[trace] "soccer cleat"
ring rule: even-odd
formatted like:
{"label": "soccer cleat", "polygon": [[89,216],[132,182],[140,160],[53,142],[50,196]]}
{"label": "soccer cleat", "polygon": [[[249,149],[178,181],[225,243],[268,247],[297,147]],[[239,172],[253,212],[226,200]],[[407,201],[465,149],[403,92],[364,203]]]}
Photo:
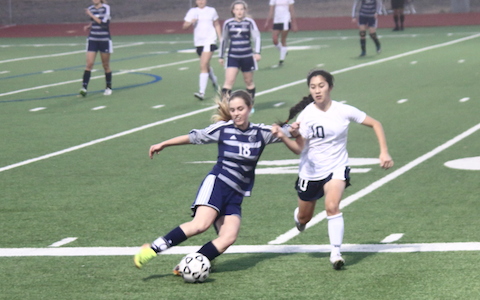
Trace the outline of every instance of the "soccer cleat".
{"label": "soccer cleat", "polygon": [[332,265],[333,269],[338,270],[339,270],[345,265],[345,261],[342,257],[341,254],[337,254],[335,255],[331,255],[330,257],[330,261]]}
{"label": "soccer cleat", "polygon": [[141,268],[152,259],[157,256],[157,254],[150,246],[150,244],[144,244],[141,248],[139,252],[134,256],[134,263],[136,267],[140,269]]}
{"label": "soccer cleat", "polygon": [[204,100],[204,94],[202,93],[197,92],[199,93],[194,93],[194,95],[197,99],[202,100]]}
{"label": "soccer cleat", "polygon": [[110,88],[106,88],[104,92],[104,95],[107,96],[111,95],[112,93],[112,89]]}
{"label": "soccer cleat", "polygon": [[392,31],[398,31],[401,29],[399,27],[395,27]]}
{"label": "soccer cleat", "polygon": [[306,226],[306,224],[301,224],[301,223],[297,221],[297,217],[299,209],[298,206],[294,211],[294,219],[296,227],[300,232],[303,232],[305,230]]}
{"label": "soccer cleat", "polygon": [[284,61],[282,60],[280,60],[278,64],[279,67],[283,66]]}
{"label": "soccer cleat", "polygon": [[382,51],[380,46],[378,47],[377,48],[377,54],[380,54]]}
{"label": "soccer cleat", "polygon": [[359,56],[360,57],[365,57],[366,56],[366,52],[364,51],[363,50]]}
{"label": "soccer cleat", "polygon": [[85,88],[81,88],[79,92],[79,93],[82,97],[86,97],[87,93],[87,89]]}
{"label": "soccer cleat", "polygon": [[174,276],[181,276],[182,274],[182,272],[180,270],[180,265],[176,265],[174,269],[173,268],[173,272]]}

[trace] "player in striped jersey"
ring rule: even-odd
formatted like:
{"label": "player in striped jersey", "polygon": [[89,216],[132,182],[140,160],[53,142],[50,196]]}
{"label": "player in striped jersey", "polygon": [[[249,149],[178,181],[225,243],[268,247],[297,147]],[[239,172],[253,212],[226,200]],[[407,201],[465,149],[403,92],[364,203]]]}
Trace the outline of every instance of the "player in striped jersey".
{"label": "player in striped jersey", "polygon": [[112,73],[109,62],[110,60],[110,55],[113,51],[113,50],[109,27],[111,17],[110,16],[110,6],[106,4],[106,0],[92,0],[93,4],[86,9],[86,14],[90,17],[92,22],[84,27],[85,31],[89,30],[89,35],[87,39],[86,67],[83,76],[83,80],[82,87],[79,94],[84,97],[87,95],[87,90],[96,56],[97,52],[100,52],[102,64],[105,72],[106,88],[104,92],[104,95],[108,96],[112,94]]}
{"label": "player in striped jersey", "polygon": [[[190,237],[205,232],[212,224],[216,230],[218,237],[202,246],[198,252],[206,256],[209,260],[213,260],[235,242],[239,232],[241,220],[241,205],[244,197],[250,196],[254,183],[256,165],[266,145],[272,143],[281,141],[271,133],[272,126],[250,123],[249,117],[253,104],[250,94],[242,89],[232,93],[230,97],[219,102],[218,112],[213,119],[215,123],[204,129],[194,129],[187,135],[179,136],[152,146],[149,151],[150,157],[167,147],[188,144],[201,144],[218,143],[218,154],[216,164],[203,181],[198,190],[196,198],[191,207],[194,217],[192,221],[184,223],[157,239],[151,244],[145,244],[134,257],[134,263],[139,268],[156,256],[159,252],[181,243]],[[286,136],[290,136],[289,127],[285,126],[281,128]]]}
{"label": "player in striped jersey", "polygon": [[381,45],[378,39],[376,32],[377,24],[377,20],[378,14],[381,14],[382,4],[380,0],[355,0],[352,10],[352,22],[356,22],[356,16],[358,13],[358,21],[360,40],[361,48],[361,52],[360,57],[366,56],[366,30],[369,29],[369,34],[376,46],[377,53],[381,53]]}
{"label": "player in striped jersey", "polygon": [[[231,6],[231,12],[233,17],[224,22],[222,33],[222,39],[219,54],[219,62],[226,68],[225,75],[225,81],[222,90],[222,97],[230,93],[234,84],[239,70],[243,71],[242,72],[246,88],[254,101],[256,88],[253,79],[253,72],[258,69],[257,63],[261,58],[261,39],[259,30],[254,20],[246,16],[248,5],[243,1],[234,1]],[[253,38],[254,46],[253,48],[251,42]],[[228,55],[225,54],[228,46]],[[223,60],[227,55],[226,62]]]}

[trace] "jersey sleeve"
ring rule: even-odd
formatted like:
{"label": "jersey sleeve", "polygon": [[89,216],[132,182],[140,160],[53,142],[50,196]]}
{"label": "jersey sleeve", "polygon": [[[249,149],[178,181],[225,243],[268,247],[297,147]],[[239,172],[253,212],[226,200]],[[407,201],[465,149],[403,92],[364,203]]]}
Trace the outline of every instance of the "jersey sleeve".
{"label": "jersey sleeve", "polygon": [[218,142],[220,137],[221,129],[226,123],[225,121],[220,121],[216,123],[211,125],[204,129],[193,129],[188,133],[191,144],[206,144]]}
{"label": "jersey sleeve", "polygon": [[229,40],[229,31],[228,26],[229,20],[226,20],[223,25],[222,31],[222,35],[220,43],[219,52],[219,58],[223,59],[225,55],[227,46],[228,46]]}
{"label": "jersey sleeve", "polygon": [[[262,136],[266,144],[274,143],[279,142],[282,140],[273,135],[271,131],[272,126],[270,125],[258,124],[261,129]],[[289,131],[290,126],[289,124],[285,124],[281,129],[286,136],[290,138],[291,137],[291,133]]]}
{"label": "jersey sleeve", "polygon": [[366,113],[362,111],[355,107],[348,105],[345,104],[345,110],[347,114],[348,118],[351,122],[362,123],[365,119],[367,115]]}
{"label": "jersey sleeve", "polygon": [[253,40],[254,45],[253,50],[254,54],[260,54],[261,52],[261,37],[260,32],[254,20],[252,19],[250,19],[250,26],[251,36]]}
{"label": "jersey sleeve", "polygon": [[194,18],[195,20],[195,10],[196,9],[192,8],[191,9],[190,8],[184,18],[185,23],[186,22],[191,22]]}

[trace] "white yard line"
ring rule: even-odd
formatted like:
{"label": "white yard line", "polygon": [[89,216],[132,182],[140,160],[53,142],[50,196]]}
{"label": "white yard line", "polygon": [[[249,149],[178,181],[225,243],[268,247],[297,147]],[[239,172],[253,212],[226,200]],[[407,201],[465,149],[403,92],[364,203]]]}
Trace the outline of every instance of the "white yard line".
{"label": "white yard line", "polygon": [[[429,243],[407,244],[346,244],[342,245],[342,253],[401,253],[424,252],[470,251],[480,251],[480,242],[470,242],[468,243]],[[135,255],[138,251],[140,247],[65,247],[63,248],[0,248],[0,257],[19,257],[52,256],[130,256]],[[331,245],[235,245],[228,248],[225,253],[233,254],[237,253],[329,253],[331,250]],[[162,255],[173,255],[187,254],[198,251],[201,246],[176,246],[159,253]]]}
{"label": "white yard line", "polygon": [[[79,145],[45,155],[35,158],[30,159],[17,163],[0,168],[0,172],[8,170],[59,155],[70,152],[106,141],[133,133],[159,125],[214,109],[218,106],[214,105],[203,109],[184,114],[156,122],[145,125],[109,136],[95,140]],[[425,51],[431,50],[480,37],[480,33],[452,41],[427,47],[386,58],[377,60],[370,62],[361,64],[347,68],[334,71],[331,74],[337,74],[385,62]],[[304,83],[306,82],[306,79],[302,79],[264,91],[258,92],[256,96],[261,96],[270,93],[289,87]],[[158,68],[176,65],[199,60],[197,59],[183,61],[149,67],[141,68],[135,70],[119,72],[120,73],[125,73],[137,71],[143,71]],[[81,80],[76,80],[72,82],[77,82]],[[57,85],[63,84],[65,83],[57,83]],[[1,97],[6,94],[0,94]]]}

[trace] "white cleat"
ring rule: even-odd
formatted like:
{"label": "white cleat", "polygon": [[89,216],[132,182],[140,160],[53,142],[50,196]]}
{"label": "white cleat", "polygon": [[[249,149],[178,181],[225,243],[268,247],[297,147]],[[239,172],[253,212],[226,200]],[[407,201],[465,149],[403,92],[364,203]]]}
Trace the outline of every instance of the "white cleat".
{"label": "white cleat", "polygon": [[110,96],[112,93],[112,89],[108,88],[106,88],[104,92],[105,97],[106,96]]}
{"label": "white cleat", "polygon": [[339,270],[345,265],[345,261],[340,253],[335,255],[331,255],[330,257],[330,261],[332,265],[333,269],[338,270]]}

